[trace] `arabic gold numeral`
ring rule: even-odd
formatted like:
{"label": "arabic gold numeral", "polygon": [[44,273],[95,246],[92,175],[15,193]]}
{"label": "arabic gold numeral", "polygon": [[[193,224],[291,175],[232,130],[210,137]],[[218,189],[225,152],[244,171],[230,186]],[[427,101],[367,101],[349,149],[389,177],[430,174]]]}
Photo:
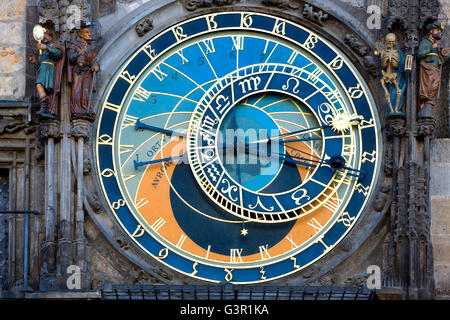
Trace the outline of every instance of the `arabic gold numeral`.
{"label": "arabic gold numeral", "polygon": [[120,74],[120,78],[121,78],[127,82],[131,85],[133,84],[135,79],[136,79],[136,76],[132,75],[130,75],[129,71],[124,71]]}
{"label": "arabic gold numeral", "polygon": [[109,178],[115,176],[115,172],[111,169],[107,168],[108,169],[104,169],[101,173],[102,176],[106,178]]}
{"label": "arabic gold numeral", "polygon": [[209,30],[217,29],[218,27],[218,25],[216,21],[214,20],[215,16],[216,15],[213,15],[205,17],[208,27]]}
{"label": "arabic gold numeral", "polygon": [[374,127],[374,118],[371,118],[371,119],[367,121],[368,120],[362,119],[364,120],[361,120],[360,124],[360,128],[361,130],[369,128]]}
{"label": "arabic gold numeral", "polygon": [[285,29],[286,23],[284,21],[280,21],[277,19],[274,25],[274,27],[272,31],[273,33],[282,34],[280,35],[285,35]]}
{"label": "arabic gold numeral", "polygon": [[158,254],[159,259],[161,259],[161,260],[166,258],[167,257],[169,252],[168,249],[169,248],[164,248],[160,250]]}
{"label": "arabic gold numeral", "polygon": [[138,225],[134,232],[133,231],[132,237],[137,238],[141,237],[145,233],[145,229],[141,226],[143,225]]}
{"label": "arabic gold numeral", "polygon": [[113,209],[118,210],[119,208],[124,206],[125,205],[125,201],[122,199],[121,199],[117,201],[112,203],[112,205]]}
{"label": "arabic gold numeral", "polygon": [[233,274],[231,273],[235,270],[233,269],[229,269],[225,268],[224,271],[226,272],[225,279],[228,283],[229,282],[233,279]]}
{"label": "arabic gold numeral", "polygon": [[348,212],[344,212],[338,217],[340,218],[336,221],[339,223],[343,223],[344,226],[349,227],[351,226],[352,222],[356,219],[355,217],[351,217],[349,213]]}
{"label": "arabic gold numeral", "polygon": [[179,42],[188,37],[187,35],[183,33],[184,31],[182,27],[180,26],[177,27],[173,29],[172,30],[175,36],[177,42]]}
{"label": "arabic gold numeral", "polygon": [[352,87],[348,89],[348,93],[352,99],[358,99],[362,97],[364,93],[364,91],[362,89],[361,84],[357,83],[359,84],[355,87]]}
{"label": "arabic gold numeral", "polygon": [[152,62],[156,56],[156,54],[154,49],[152,49],[151,45],[148,45],[144,46],[143,50],[149,57]]}
{"label": "arabic gold numeral", "polygon": [[371,152],[373,153],[364,152],[362,155],[362,159],[361,162],[364,163],[367,161],[371,163],[373,163],[376,159],[376,151]]}
{"label": "arabic gold numeral", "polygon": [[251,15],[249,14],[243,14],[245,13],[241,14],[241,27],[249,28],[252,24],[253,23],[253,19]]}
{"label": "arabic gold numeral", "polygon": [[342,68],[344,61],[341,56],[337,56],[328,64],[330,68],[334,70],[338,70]]}
{"label": "arabic gold numeral", "polygon": [[265,271],[263,266],[260,267],[261,280],[266,280],[267,278],[265,275],[266,271]]}
{"label": "arabic gold numeral", "polygon": [[357,192],[363,194],[365,196],[369,195],[368,194],[368,191],[370,187],[370,186],[365,187],[360,183],[359,183],[355,186],[355,190],[359,191]]}
{"label": "arabic gold numeral", "polygon": [[297,265],[297,261],[295,260],[298,260],[294,257],[292,257],[289,259],[293,261],[293,267],[296,269],[300,269],[300,267],[301,266]]}
{"label": "arabic gold numeral", "polygon": [[311,34],[309,36],[303,45],[304,46],[309,49],[313,49],[318,42],[318,38],[315,35]]}
{"label": "arabic gold numeral", "polygon": [[197,268],[198,264],[198,262],[196,262],[194,263],[192,269],[193,267],[193,272],[190,274],[193,276],[195,276],[198,272]]}
{"label": "arabic gold numeral", "polygon": [[98,144],[101,145],[112,145],[112,139],[109,135],[105,134],[104,134],[99,137],[99,141]]}

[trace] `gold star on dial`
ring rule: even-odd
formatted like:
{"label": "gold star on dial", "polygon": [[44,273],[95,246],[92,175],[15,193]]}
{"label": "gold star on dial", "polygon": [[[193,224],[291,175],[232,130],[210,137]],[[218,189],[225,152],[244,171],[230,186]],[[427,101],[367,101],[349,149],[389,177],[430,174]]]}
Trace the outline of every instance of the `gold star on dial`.
{"label": "gold star on dial", "polygon": [[244,227],[241,231],[241,235],[243,236],[247,236],[248,234],[248,230],[245,228]]}

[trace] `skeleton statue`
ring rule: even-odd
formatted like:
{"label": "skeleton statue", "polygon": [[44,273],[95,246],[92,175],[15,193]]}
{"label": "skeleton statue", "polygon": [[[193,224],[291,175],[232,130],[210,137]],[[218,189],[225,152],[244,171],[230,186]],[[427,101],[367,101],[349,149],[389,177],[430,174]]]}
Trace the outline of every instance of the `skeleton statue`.
{"label": "skeleton statue", "polygon": [[379,50],[379,43],[376,43],[375,48],[375,56],[380,56],[382,71],[382,75],[381,84],[385,92],[385,97],[391,113],[395,114],[401,112],[406,89],[407,85],[408,75],[405,70],[405,56],[403,52],[394,48],[396,43],[396,35],[390,32],[386,37],[386,44],[387,48],[384,50]]}

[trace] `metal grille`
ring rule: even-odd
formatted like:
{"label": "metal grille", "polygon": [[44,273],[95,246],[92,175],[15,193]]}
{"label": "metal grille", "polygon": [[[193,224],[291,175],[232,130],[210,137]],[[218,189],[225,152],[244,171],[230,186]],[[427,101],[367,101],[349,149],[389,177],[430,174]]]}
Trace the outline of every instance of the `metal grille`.
{"label": "metal grille", "polygon": [[128,286],[111,285],[102,287],[101,292],[103,300],[372,300],[375,292],[362,287],[310,287],[270,286],[234,286],[230,285],[220,286],[175,286],[158,285]]}

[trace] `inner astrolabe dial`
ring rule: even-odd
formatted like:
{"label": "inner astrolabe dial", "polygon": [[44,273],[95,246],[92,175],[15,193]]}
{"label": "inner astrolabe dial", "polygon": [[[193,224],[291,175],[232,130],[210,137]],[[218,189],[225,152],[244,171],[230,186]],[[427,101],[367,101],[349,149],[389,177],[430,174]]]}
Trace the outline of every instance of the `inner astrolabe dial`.
{"label": "inner astrolabe dial", "polygon": [[[247,220],[263,223],[274,223],[294,220],[309,213],[322,206],[325,201],[329,201],[336,189],[336,174],[343,182],[347,175],[347,171],[335,172],[354,163],[353,154],[347,154],[347,160],[343,155],[355,137],[352,133],[346,137],[350,140],[337,140],[335,131],[343,133],[357,123],[357,119],[353,119],[344,111],[337,111],[326,101],[322,102],[318,108],[310,108],[303,101],[305,94],[299,88],[304,79],[295,75],[301,73],[294,67],[272,64],[257,64],[240,69],[224,77],[208,90],[193,112],[188,138],[188,149],[190,164],[198,182],[207,195],[221,207],[234,215]],[[285,166],[291,166],[291,170],[281,170]],[[261,107],[257,106],[262,102],[269,103]]]}

